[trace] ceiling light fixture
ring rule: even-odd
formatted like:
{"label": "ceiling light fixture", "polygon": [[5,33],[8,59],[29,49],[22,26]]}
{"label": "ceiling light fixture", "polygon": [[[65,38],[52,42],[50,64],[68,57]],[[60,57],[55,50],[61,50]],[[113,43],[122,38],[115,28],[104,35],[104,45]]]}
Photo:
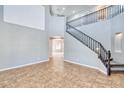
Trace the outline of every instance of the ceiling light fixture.
{"label": "ceiling light fixture", "polygon": [[63,10],[65,10],[64,6],[62,9]]}
{"label": "ceiling light fixture", "polygon": [[74,15],[75,11],[75,10],[73,10],[72,12]]}

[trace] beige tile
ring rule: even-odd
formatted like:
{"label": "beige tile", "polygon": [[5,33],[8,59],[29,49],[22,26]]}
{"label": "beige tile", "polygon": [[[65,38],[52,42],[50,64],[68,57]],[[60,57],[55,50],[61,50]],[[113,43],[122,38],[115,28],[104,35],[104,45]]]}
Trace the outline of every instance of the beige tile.
{"label": "beige tile", "polygon": [[12,87],[19,88],[23,87],[32,88],[69,88],[90,88],[88,87],[95,88],[105,88],[116,87],[116,88],[120,87],[124,87],[124,75],[123,73],[115,74],[110,75],[112,76],[107,76],[100,72],[96,70],[78,65],[66,62],[63,61],[63,57],[62,56],[58,56],[56,57],[55,57],[48,62],[41,63],[29,66],[11,70],[0,72],[0,87],[2,88],[6,87],[7,88]]}

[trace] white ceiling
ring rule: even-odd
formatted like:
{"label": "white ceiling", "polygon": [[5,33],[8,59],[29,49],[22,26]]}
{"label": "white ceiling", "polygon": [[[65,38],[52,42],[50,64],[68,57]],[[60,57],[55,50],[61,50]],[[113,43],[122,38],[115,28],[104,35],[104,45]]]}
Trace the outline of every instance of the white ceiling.
{"label": "white ceiling", "polygon": [[69,16],[81,11],[86,11],[96,7],[96,5],[53,5],[51,6],[53,14],[58,15],[60,15]]}

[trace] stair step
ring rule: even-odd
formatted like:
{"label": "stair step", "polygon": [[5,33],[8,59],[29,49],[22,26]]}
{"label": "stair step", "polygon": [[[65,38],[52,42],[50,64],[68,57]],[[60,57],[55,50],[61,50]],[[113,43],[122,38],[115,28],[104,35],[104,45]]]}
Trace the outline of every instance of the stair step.
{"label": "stair step", "polygon": [[124,68],[124,64],[119,64],[113,63],[115,64],[111,64],[111,67],[118,68]]}
{"label": "stair step", "polygon": [[111,70],[124,70],[124,67],[111,67]]}
{"label": "stair step", "polygon": [[124,64],[115,64],[115,63],[111,65],[111,72],[114,73],[124,73]]}
{"label": "stair step", "polygon": [[117,73],[115,74],[122,73],[124,74],[124,70],[111,70],[112,73]]}
{"label": "stair step", "polygon": [[124,64],[112,62],[111,65],[111,72],[114,73],[124,73]]}

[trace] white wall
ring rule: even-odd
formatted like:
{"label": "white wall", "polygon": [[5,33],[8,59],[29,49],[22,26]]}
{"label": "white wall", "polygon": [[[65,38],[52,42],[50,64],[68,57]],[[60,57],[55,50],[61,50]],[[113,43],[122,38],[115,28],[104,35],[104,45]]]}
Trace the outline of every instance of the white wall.
{"label": "white wall", "polygon": [[16,25],[8,23],[1,21],[0,22],[0,54],[0,70],[3,69],[14,67],[22,65],[24,65],[38,62],[48,60],[48,38],[47,31],[37,30],[39,29],[33,29],[28,27]]}
{"label": "white wall", "polygon": [[[64,48],[64,60],[71,61],[77,63],[77,64],[86,65],[90,67],[96,68],[102,70],[104,72],[106,72],[106,70],[104,66],[100,60],[99,60],[97,55],[87,47],[80,42],[69,34],[67,33],[65,33],[65,39],[64,43],[65,41]],[[86,73],[81,73],[84,74]]]}
{"label": "white wall", "polygon": [[49,37],[58,36],[64,37],[65,27],[66,22],[65,21],[65,17],[64,17],[50,16],[49,19]]}
{"label": "white wall", "polygon": [[110,20],[106,20],[108,21],[102,21],[87,25],[84,25],[77,28],[80,29],[80,30],[88,35],[93,38],[102,43],[102,44],[107,50],[111,50],[111,24]]}
{"label": "white wall", "polygon": [[[121,14],[115,17],[111,20],[111,34],[112,32],[111,37],[111,42],[112,40],[111,44],[112,52],[112,56],[117,63],[123,63],[124,65],[124,13]],[[118,32],[122,32],[123,33],[122,42],[122,52],[120,53],[115,52],[114,47],[115,33],[117,33]]]}
{"label": "white wall", "polygon": [[4,21],[7,22],[20,25],[34,28],[42,30],[45,30],[45,8],[43,6],[39,5],[5,5],[4,8]]}

